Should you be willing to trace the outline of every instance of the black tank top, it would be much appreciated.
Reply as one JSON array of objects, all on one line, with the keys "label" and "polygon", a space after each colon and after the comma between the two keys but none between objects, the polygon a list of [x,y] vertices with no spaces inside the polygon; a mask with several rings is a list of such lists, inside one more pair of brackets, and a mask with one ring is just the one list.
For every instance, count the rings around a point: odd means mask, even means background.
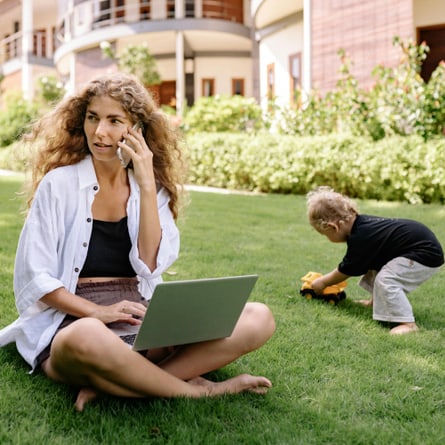
[{"label": "black tank top", "polygon": [[116,222],[93,220],[93,228],[86,260],[78,277],[133,277],[136,275],[129,261],[129,254],[131,247],[131,242],[128,231],[127,221],[127,217],[123,217],[120,221]]}]

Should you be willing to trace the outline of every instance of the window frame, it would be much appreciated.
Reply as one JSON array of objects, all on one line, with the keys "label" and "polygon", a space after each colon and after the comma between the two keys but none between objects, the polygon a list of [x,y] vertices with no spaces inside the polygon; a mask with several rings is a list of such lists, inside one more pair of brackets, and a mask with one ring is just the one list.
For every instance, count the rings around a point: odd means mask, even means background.
[{"label": "window frame", "polygon": [[[213,78],[202,78],[202,83],[201,81],[202,89],[202,96],[205,97],[210,97],[215,95],[215,79]],[[209,94],[206,94],[207,86],[209,87]]]}]

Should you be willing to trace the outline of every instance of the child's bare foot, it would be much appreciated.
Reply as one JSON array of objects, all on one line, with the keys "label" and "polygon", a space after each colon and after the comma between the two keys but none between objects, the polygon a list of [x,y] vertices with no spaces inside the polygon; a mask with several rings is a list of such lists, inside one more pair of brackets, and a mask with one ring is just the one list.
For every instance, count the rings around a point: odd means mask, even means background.
[{"label": "child's bare foot", "polygon": [[418,327],[417,327],[416,323],[412,322],[410,323],[402,323],[395,327],[390,330],[390,335],[400,335],[414,332],[418,331]]},{"label": "child's bare foot", "polygon": [[356,300],[356,304],[357,303],[365,307],[372,307],[373,305],[373,298],[366,300]]},{"label": "child's bare foot", "polygon": [[85,387],[80,389],[75,403],[75,407],[77,411],[82,412],[84,408],[87,403],[93,400],[98,396],[98,392],[97,391],[90,387]]},{"label": "child's bare foot", "polygon": [[189,380],[189,383],[206,387],[208,391],[208,396],[215,396],[225,394],[235,394],[243,392],[252,392],[260,394],[265,394],[270,387],[272,387],[272,383],[267,378],[259,376],[254,376],[247,374],[243,374],[221,382],[213,382],[203,378],[204,377],[199,377]]}]

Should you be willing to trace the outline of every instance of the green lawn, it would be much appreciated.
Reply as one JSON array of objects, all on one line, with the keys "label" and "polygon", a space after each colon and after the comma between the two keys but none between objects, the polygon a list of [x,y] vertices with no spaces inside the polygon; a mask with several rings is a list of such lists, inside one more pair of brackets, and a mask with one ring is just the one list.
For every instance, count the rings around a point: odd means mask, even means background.
[{"label": "green lawn", "polygon": [[[187,400],[132,400],[103,397],[87,406],[82,414],[73,409],[75,390],[50,381],[41,374],[27,375],[28,368],[11,345],[0,349],[0,444],[205,444],[304,444],[437,445],[445,443],[445,290],[444,269],[412,294],[411,299],[421,332],[407,336],[390,337],[387,328],[372,320],[371,311],[354,304],[352,300],[364,297],[355,279],[351,279],[346,290],[348,298],[338,306],[303,299],[299,294],[300,279],[308,270],[324,272],[332,269],[342,257],[345,246],[332,244],[313,230],[307,223],[304,197],[276,195],[233,195],[191,192],[189,206],[179,223],[182,234],[181,256],[165,280],[257,273],[260,277],[251,298],[268,304],[276,315],[277,329],[274,337],[263,348],[212,374],[213,379],[222,379],[245,372],[268,376],[274,385],[267,395],[244,394],[213,399]],[[15,195],[21,185],[20,178],[0,177],[0,225],[3,233],[0,248],[0,328],[12,321],[16,315],[12,290],[12,276],[15,247],[22,223],[21,202]],[[418,219],[430,226],[445,246],[445,209],[439,206],[368,202],[359,202],[361,212]]]}]

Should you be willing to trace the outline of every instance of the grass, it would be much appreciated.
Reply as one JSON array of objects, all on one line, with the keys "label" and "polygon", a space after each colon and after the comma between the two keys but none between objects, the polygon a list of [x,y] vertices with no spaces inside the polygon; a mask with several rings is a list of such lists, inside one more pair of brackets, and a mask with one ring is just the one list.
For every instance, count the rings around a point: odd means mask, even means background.
[{"label": "grass", "polygon": [[[390,337],[387,328],[373,321],[370,310],[354,304],[352,300],[364,297],[354,277],[346,289],[348,298],[336,307],[317,301],[307,301],[299,295],[300,278],[309,270],[324,272],[332,269],[342,257],[345,246],[332,244],[312,230],[306,222],[304,197],[273,195],[249,196],[191,192],[191,203],[179,223],[182,235],[181,255],[165,279],[170,280],[251,273],[258,273],[260,277],[251,298],[268,304],[276,316],[277,332],[263,348],[212,374],[213,379],[223,379],[244,372],[268,376],[274,385],[267,395],[244,394],[204,400],[134,400],[105,397],[91,403],[81,415],[73,409],[75,390],[46,379],[42,374],[28,375],[28,369],[12,344],[0,349],[0,444],[121,444],[130,442],[144,444],[305,444],[408,444],[437,445],[445,442],[445,306],[442,301],[445,291],[444,270],[411,294],[411,300],[421,332],[407,336]],[[22,222],[19,212],[21,201],[14,196],[21,184],[21,177],[0,177],[0,225],[2,229],[2,241],[0,245],[0,327],[5,326],[16,318],[12,288],[14,252]],[[430,226],[445,246],[444,207],[432,205],[411,206],[406,204],[363,201],[358,203],[363,213],[418,219]]]}]

